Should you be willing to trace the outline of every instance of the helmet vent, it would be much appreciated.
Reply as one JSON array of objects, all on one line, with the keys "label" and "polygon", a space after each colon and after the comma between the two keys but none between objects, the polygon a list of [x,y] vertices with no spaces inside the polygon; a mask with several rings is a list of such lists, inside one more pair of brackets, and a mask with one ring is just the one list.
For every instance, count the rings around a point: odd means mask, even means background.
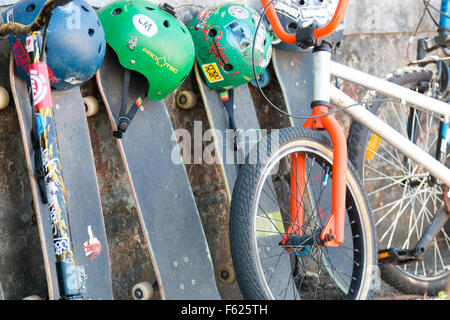
[{"label": "helmet vent", "polygon": [[209,37],[213,38],[216,37],[217,33],[217,30],[213,28],[214,29],[210,29],[210,31],[208,33]]},{"label": "helmet vent", "polygon": [[85,12],[89,12],[89,8],[88,10],[85,6],[81,5],[81,7]]},{"label": "helmet vent", "polygon": [[100,43],[98,51],[98,54],[100,54],[102,49],[102,43]]},{"label": "helmet vent", "polygon": [[234,67],[230,64],[225,64],[224,66],[224,70],[228,72],[232,70],[233,68]]},{"label": "helmet vent", "polygon": [[34,11],[35,10],[35,6],[34,4],[30,4],[30,5],[26,7],[26,12],[27,12],[29,13]]},{"label": "helmet vent", "polygon": [[166,19],[163,23],[163,25],[167,28],[171,27],[170,26],[168,19],[167,21]]},{"label": "helmet vent", "polygon": [[147,10],[152,11],[155,9],[150,7],[145,7]]},{"label": "helmet vent", "polygon": [[114,15],[119,15],[122,11],[122,9],[121,8],[117,8],[113,10],[112,13]]},{"label": "helmet vent", "polygon": [[89,36],[92,37],[94,36],[95,32],[95,30],[93,29],[89,29],[88,32]]}]

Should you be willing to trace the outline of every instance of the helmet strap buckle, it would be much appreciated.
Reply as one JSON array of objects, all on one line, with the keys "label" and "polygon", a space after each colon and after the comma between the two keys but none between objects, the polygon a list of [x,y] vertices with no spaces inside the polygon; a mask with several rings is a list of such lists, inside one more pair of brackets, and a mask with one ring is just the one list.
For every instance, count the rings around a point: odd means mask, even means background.
[{"label": "helmet strap buckle", "polygon": [[166,3],[165,3],[161,5],[160,4],[160,9],[165,12],[171,15],[176,18],[177,18],[176,13],[174,9],[175,8],[170,5]]},{"label": "helmet strap buckle", "polygon": [[135,115],[142,105],[143,100],[140,95],[135,101],[128,112],[126,112],[128,99],[128,91],[130,82],[131,72],[129,69],[124,69],[124,76],[122,92],[122,104],[120,109],[117,130],[113,132],[113,136],[120,139],[123,138],[123,135],[126,131]]}]

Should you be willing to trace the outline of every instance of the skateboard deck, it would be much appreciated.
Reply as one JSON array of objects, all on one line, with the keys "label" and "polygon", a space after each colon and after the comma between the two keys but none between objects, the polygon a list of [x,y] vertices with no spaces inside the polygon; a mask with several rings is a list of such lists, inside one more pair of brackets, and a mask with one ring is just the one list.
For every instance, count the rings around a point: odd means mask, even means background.
[{"label": "skateboard deck", "polygon": [[[110,259],[109,254],[94,161],[84,104],[79,87],[64,91],[52,91],[54,106],[56,129],[65,186],[73,248],[77,265],[84,266],[87,277],[86,283],[87,293],[83,294],[83,298],[96,300],[113,299]],[[32,191],[34,211],[38,225],[46,272],[49,299],[60,299],[60,294],[57,279],[51,225],[48,205],[42,203],[38,185],[34,172],[34,150],[31,142],[32,114],[33,110],[29,100],[27,85],[25,80],[16,75],[13,59],[11,56],[10,69],[10,81],[20,125]]]},{"label": "skateboard deck", "polygon": [[[258,118],[248,85],[243,85],[234,89],[234,102],[235,124],[238,132],[237,151],[235,148],[228,114],[217,91],[209,88],[206,84],[197,63],[195,63],[195,77],[198,85],[210,126],[212,130],[216,153],[221,169],[229,204],[231,201],[235,182],[239,173],[239,166],[244,163],[246,156],[263,136],[259,124]],[[282,254],[282,248],[277,244],[281,241],[279,235],[273,237],[273,233],[263,233],[258,233],[258,243],[266,247],[264,251],[259,253],[261,260],[269,266],[274,263],[286,270],[285,274],[277,273],[272,277],[271,288],[275,291],[281,291],[289,278],[290,261],[288,255]],[[267,180],[262,190],[259,205],[259,214],[268,215],[275,219],[282,221],[280,209],[275,201],[275,188],[271,180]],[[271,228],[266,219],[258,219],[257,225],[265,230]],[[288,297],[292,292],[287,292]]]},{"label": "skateboard deck", "polygon": [[[137,113],[122,139],[116,139],[130,184],[142,228],[146,239],[158,282],[161,298],[182,300],[201,299],[219,299],[211,257],[198,211],[174,132],[169,114],[163,101],[151,101],[146,97],[143,102],[144,109]],[[114,131],[121,106],[123,77],[124,70],[120,65],[114,52],[108,48],[103,64],[97,74],[97,82]],[[132,73],[128,96],[128,107],[145,89],[148,81],[137,73]]]},{"label": "skateboard deck", "polygon": [[[302,52],[296,51],[290,51],[282,49],[274,48],[272,57],[272,61],[276,76],[282,89],[283,95],[288,113],[298,116],[306,117],[311,114],[310,104],[312,100],[312,86],[313,62],[311,50],[306,50]],[[306,120],[289,117],[290,122],[292,126],[302,127]]]}]

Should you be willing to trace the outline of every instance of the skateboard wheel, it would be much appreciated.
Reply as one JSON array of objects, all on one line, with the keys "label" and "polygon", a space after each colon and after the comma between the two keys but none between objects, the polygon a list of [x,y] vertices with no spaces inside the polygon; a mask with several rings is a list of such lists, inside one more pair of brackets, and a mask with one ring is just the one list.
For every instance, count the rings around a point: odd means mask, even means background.
[{"label": "skateboard wheel", "polygon": [[28,296],[22,299],[23,300],[43,300],[40,296],[36,295],[30,295],[32,296]]},{"label": "skateboard wheel", "polygon": [[9,104],[9,94],[7,90],[5,88],[1,87],[0,88],[0,110],[5,109]]},{"label": "skateboard wheel", "polygon": [[133,286],[132,291],[132,295],[134,300],[150,300],[153,295],[154,289],[153,291],[153,286],[149,282],[143,281]]},{"label": "skateboard wheel", "polygon": [[97,100],[97,99],[92,96],[88,96],[83,98],[83,102],[85,106],[86,114],[87,117],[91,117],[97,114],[99,109],[99,104]]},{"label": "skateboard wheel", "polygon": [[[260,75],[259,80],[259,84],[261,88],[265,88],[266,87],[271,83],[272,77],[270,72],[267,69]],[[256,81],[257,80],[252,80],[251,83],[253,86],[257,88],[258,87]]]},{"label": "skateboard wheel", "polygon": [[184,109],[191,109],[196,106],[197,102],[197,98],[195,94],[191,91],[180,91],[177,96],[176,99],[176,103],[179,108]]},{"label": "skateboard wheel", "polygon": [[235,274],[234,269],[230,266],[223,266],[219,269],[218,273],[218,277],[219,281],[225,284],[229,284],[235,281]]}]

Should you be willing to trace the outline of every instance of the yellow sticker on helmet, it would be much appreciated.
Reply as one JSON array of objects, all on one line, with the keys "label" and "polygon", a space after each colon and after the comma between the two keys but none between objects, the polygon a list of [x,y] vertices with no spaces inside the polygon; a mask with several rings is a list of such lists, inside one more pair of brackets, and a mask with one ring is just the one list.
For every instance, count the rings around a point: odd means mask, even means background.
[{"label": "yellow sticker on helmet", "polygon": [[202,65],[203,70],[209,82],[213,83],[216,82],[223,81],[224,79],[219,70],[216,63],[212,63],[210,64],[206,64]]}]

